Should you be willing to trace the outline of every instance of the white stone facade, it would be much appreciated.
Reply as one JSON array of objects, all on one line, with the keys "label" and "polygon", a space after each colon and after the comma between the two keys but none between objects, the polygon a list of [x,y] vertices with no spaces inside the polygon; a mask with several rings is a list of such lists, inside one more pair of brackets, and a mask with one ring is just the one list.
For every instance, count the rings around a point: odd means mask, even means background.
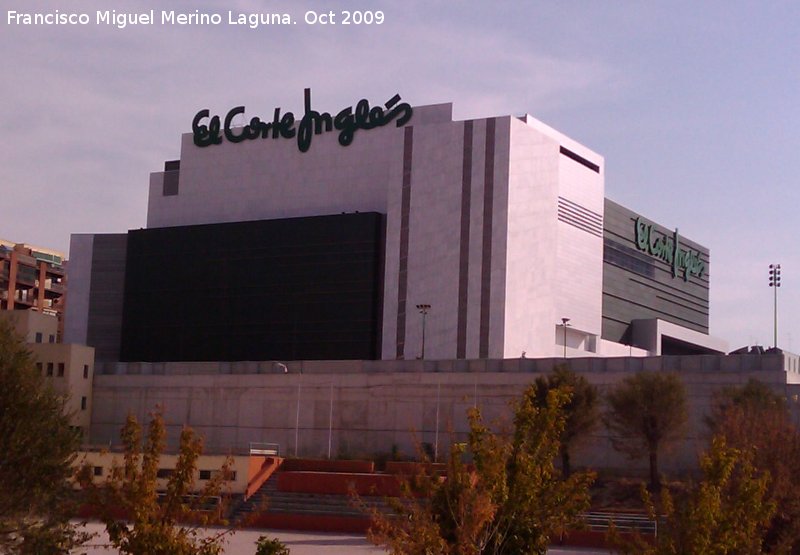
[{"label": "white stone facade", "polygon": [[[183,136],[177,194],[164,195],[164,172],[151,175],[147,226],[158,227],[373,211],[386,215],[386,228],[381,359],[413,359],[422,355],[422,317],[415,305],[431,304],[425,323],[425,358],[504,358],[526,356],[559,356],[564,346],[560,319],[570,318],[567,341],[570,351],[597,355],[601,327],[602,307],[604,163],[600,156],[531,117],[517,118],[511,116],[452,122],[450,104],[415,108],[408,125],[358,131],[351,146],[341,147],[334,132],[315,136],[309,152],[300,152],[295,141],[266,139],[196,147],[190,133]],[[572,224],[559,216],[561,208],[599,221],[599,234]],[[564,147],[589,165],[563,154]]]}]

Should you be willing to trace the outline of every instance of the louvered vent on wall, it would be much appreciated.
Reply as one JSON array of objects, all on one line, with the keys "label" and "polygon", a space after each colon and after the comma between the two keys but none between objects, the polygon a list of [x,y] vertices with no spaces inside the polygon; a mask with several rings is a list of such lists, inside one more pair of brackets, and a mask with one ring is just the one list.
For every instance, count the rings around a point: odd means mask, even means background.
[{"label": "louvered vent on wall", "polygon": [[598,237],[602,237],[603,233],[603,219],[601,215],[578,204],[559,196],[558,201],[558,220]]}]

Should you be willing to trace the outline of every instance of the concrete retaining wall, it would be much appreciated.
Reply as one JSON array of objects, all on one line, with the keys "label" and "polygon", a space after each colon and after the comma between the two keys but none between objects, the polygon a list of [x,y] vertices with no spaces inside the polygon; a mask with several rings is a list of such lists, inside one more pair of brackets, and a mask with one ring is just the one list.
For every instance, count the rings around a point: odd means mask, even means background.
[{"label": "concrete retaining wall", "polygon": [[[171,441],[176,442],[182,426],[187,424],[206,437],[207,451],[223,452],[246,449],[250,441],[280,443],[282,456],[365,458],[396,451],[413,456],[417,442],[427,443],[434,452],[444,456],[450,441],[464,441],[467,428],[466,410],[478,405],[487,421],[509,422],[509,405],[539,373],[548,372],[563,359],[511,359],[501,360],[290,362],[284,362],[218,363],[117,364],[101,369],[114,375],[95,375],[91,437],[93,443],[114,443],[129,411],[143,419],[156,405],[162,406]],[[727,386],[744,384],[751,376],[769,384],[796,408],[799,391],[796,355],[737,356],[718,356],[567,359],[570,366],[604,391],[632,373],[644,370],[677,373],[688,387],[690,408],[690,428],[684,440],[662,458],[662,470],[669,471],[695,468],[697,456],[707,443],[703,421],[713,393]],[[628,472],[646,469],[646,460],[629,462],[613,450],[603,426],[599,424],[594,434],[573,457],[574,465]]]}]

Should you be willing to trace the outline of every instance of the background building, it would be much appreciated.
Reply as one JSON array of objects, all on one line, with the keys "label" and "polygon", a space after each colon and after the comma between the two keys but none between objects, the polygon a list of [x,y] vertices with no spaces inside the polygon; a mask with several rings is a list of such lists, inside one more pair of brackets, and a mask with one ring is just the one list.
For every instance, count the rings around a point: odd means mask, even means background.
[{"label": "background building", "polygon": [[63,253],[56,251],[0,239],[0,310],[25,310],[32,309],[39,312],[56,316],[59,322],[58,338],[63,330],[62,316],[63,314],[66,288],[65,267],[66,260]]},{"label": "background building", "polygon": [[0,239],[0,317],[9,320],[17,333],[25,340],[36,361],[37,368],[57,393],[67,398],[66,409],[71,416],[72,425],[80,429],[84,437],[88,437],[91,417],[92,384],[94,372],[94,349],[83,345],[63,343],[63,314],[66,302],[66,260],[64,254],[53,250]]},{"label": "background building", "polygon": [[92,410],[92,392],[94,373],[94,349],[83,345],[61,343],[57,338],[59,321],[55,315],[42,313],[34,310],[0,311],[0,317],[10,321],[17,334],[24,339],[35,360],[36,367],[56,393],[66,398],[65,409],[70,416],[72,426],[79,428],[83,436],[88,439]]}]

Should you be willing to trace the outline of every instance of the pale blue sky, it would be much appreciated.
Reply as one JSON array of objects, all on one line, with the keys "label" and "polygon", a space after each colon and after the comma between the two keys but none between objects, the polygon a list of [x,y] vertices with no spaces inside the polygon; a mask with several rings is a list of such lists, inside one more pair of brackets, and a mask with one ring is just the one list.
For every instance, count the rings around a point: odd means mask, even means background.
[{"label": "pale blue sky", "polygon": [[[456,118],[529,113],[606,157],[606,196],[712,249],[712,333],[729,340],[732,349],[747,344],[772,345],[772,292],[767,285],[767,265],[781,262],[779,346],[800,352],[800,180],[794,167],[800,147],[800,2],[476,2],[260,0],[210,1],[0,0],[0,82],[2,145],[0,152],[0,237],[67,250],[70,232],[119,232],[145,225],[148,174],[179,155],[179,136],[190,129],[191,118],[201,106],[220,112],[240,103],[260,114],[278,106],[301,109],[303,87],[313,86],[315,107],[334,109],[364,97],[378,101],[398,92],[413,105],[453,101]],[[252,29],[227,25],[183,28],[156,25],[123,29],[98,25],[34,27],[8,26],[6,12],[85,12],[93,16],[97,9],[124,11],[162,10],[218,12],[290,12],[298,25]],[[305,10],[383,9],[385,24],[371,27],[304,25]]]}]

